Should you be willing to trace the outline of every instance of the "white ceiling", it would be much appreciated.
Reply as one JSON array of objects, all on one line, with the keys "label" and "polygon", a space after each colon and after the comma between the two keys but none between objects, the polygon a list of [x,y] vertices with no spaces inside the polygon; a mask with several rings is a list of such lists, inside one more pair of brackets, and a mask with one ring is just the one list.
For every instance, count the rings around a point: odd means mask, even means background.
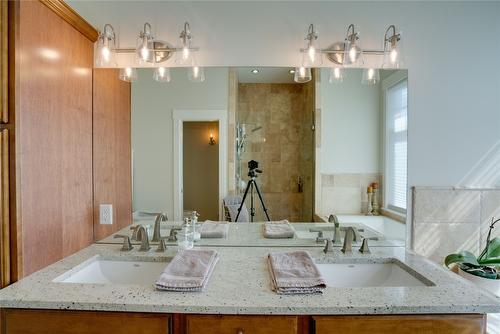
[{"label": "white ceiling", "polygon": [[[244,67],[240,68],[237,68],[237,75],[239,83],[295,83],[293,80],[294,75],[289,73],[291,68],[283,67]],[[256,69],[260,72],[255,74],[250,71]]]}]

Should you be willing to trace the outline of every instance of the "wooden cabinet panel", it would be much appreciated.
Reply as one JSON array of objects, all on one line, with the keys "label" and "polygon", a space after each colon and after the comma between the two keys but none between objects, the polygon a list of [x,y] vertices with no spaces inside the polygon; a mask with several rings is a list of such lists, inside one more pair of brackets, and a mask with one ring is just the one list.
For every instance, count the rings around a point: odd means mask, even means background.
[{"label": "wooden cabinet panel", "polygon": [[59,311],[33,310],[21,310],[7,309],[2,312],[2,334],[100,334],[104,333],[123,334],[168,334],[169,320],[169,316],[161,314],[125,313],[113,312]]},{"label": "wooden cabinet panel", "polygon": [[10,195],[9,176],[9,129],[0,129],[0,288],[10,284],[10,207],[9,209],[10,203],[9,199]]},{"label": "wooden cabinet panel", "polygon": [[228,316],[206,315],[187,315],[186,322],[187,334],[295,334],[299,333],[299,321],[297,316]]},{"label": "wooden cabinet panel", "polygon": [[17,216],[18,236],[21,240],[21,249],[17,251],[23,262],[19,269],[21,276],[25,276],[81,249],[91,244],[93,240],[92,195],[92,87],[93,43],[49,8],[38,1],[20,1],[16,3],[15,23],[8,26],[15,30],[15,47],[16,51],[14,72],[15,84],[16,165],[18,208]]},{"label": "wooden cabinet panel", "polygon": [[398,333],[413,334],[411,333],[426,334],[477,334],[486,332],[486,319],[484,315],[404,315],[382,316],[319,316],[313,317],[315,330],[316,334],[355,334],[366,333],[375,334]]},{"label": "wooden cabinet panel", "polygon": [[9,123],[8,112],[8,0],[0,0],[0,123]]},{"label": "wooden cabinet panel", "polygon": [[[94,196],[94,239],[98,241],[127,226],[132,223],[131,163],[131,84],[118,79],[119,69],[94,69],[93,108],[93,174]],[[113,225],[100,225],[99,220],[99,204],[113,204]]]}]

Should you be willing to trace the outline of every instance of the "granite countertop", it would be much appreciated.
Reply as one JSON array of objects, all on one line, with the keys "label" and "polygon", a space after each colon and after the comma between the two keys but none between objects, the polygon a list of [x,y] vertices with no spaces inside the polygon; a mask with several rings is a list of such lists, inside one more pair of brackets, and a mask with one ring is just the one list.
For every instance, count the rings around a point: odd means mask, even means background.
[{"label": "granite countertop", "polygon": [[[467,281],[419,256],[398,247],[380,247],[372,249],[372,254],[361,254],[356,251],[351,254],[343,254],[337,249],[331,254],[325,255],[320,248],[307,248],[317,263],[342,262],[372,263],[399,260],[412,271],[422,275],[435,286],[401,287],[339,288],[327,287],[322,295],[285,296],[274,293],[271,289],[266,257],[270,250],[262,247],[209,247],[220,252],[220,259],[204,292],[181,293],[156,291],[153,285],[80,284],[52,282],[55,278],[97,256],[107,259],[162,261],[175,255],[176,247],[171,247],[163,254],[155,253],[154,249],[147,253],[137,251],[137,247],[129,252],[121,252],[118,245],[94,244],[79,252],[41,270],[0,291],[0,308],[63,309],[113,311],[178,313],[237,314],[390,314],[461,313],[500,313],[500,299],[477,288]],[[283,251],[287,248],[273,248],[272,251]],[[288,248],[295,251],[301,248]]]},{"label": "granite countertop", "polygon": [[[227,238],[215,238],[201,239],[195,243],[200,246],[224,246],[237,247],[241,246],[256,247],[324,247],[324,243],[317,243],[315,239],[318,233],[306,233],[311,229],[318,228],[327,229],[324,233],[324,237],[333,238],[333,232],[334,224],[328,223],[290,223],[296,231],[295,237],[288,239],[267,239],[263,237],[263,222],[256,222],[252,223],[229,223],[230,226]],[[383,235],[375,230],[364,224],[358,223],[341,223],[341,227],[353,226],[364,231],[359,233],[365,237],[377,237],[379,240],[370,240],[370,247],[376,247],[380,246],[387,247],[400,247],[405,245],[405,240],[385,239]],[[180,226],[182,223],[170,221],[161,223],[161,232],[162,236],[168,236],[171,226]],[[130,226],[141,225],[149,226],[148,233],[152,236],[153,231],[154,219],[137,221]],[[115,244],[122,243],[122,239],[116,239],[111,235],[97,242],[100,243]],[[115,233],[120,234],[133,235],[129,226]],[[304,238],[298,237],[297,232],[307,232],[304,234],[309,234],[308,238]],[[354,245],[361,245],[361,240],[354,242]],[[132,241],[133,244],[141,244],[137,241]],[[175,242],[169,242],[166,244],[175,245]],[[340,248],[343,244],[336,244]]]}]

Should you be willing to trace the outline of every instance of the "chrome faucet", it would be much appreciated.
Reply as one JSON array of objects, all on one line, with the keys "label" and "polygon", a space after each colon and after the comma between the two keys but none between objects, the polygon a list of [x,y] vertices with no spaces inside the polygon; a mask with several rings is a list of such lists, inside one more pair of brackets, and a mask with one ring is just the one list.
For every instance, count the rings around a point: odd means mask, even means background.
[{"label": "chrome faucet", "polygon": [[114,238],[123,238],[123,244],[121,250],[124,251],[129,251],[133,249],[133,247],[129,236],[126,235],[116,234],[115,233]]},{"label": "chrome faucet", "polygon": [[341,250],[344,253],[353,251],[352,250],[352,244],[354,240],[354,231],[352,227],[348,227],[345,232],[344,241],[343,246]]},{"label": "chrome faucet", "polygon": [[150,249],[149,241],[147,231],[145,227],[144,226],[140,226],[138,230],[138,239],[141,241],[141,245],[139,251],[149,251]]},{"label": "chrome faucet", "polygon": [[337,228],[340,224],[337,216],[332,214],[331,214],[328,219],[329,224],[330,223],[334,223]]},{"label": "chrome faucet", "polygon": [[161,213],[156,216],[156,217],[154,225],[154,230],[152,240],[154,242],[158,242],[162,239],[160,231],[161,226],[160,226],[162,221],[167,221],[167,216],[165,213]]}]

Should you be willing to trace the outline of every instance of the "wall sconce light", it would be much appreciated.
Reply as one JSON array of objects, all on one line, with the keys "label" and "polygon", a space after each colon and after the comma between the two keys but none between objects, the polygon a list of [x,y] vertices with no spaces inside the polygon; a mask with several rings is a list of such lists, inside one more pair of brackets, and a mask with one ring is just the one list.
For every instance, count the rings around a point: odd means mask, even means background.
[{"label": "wall sconce light", "polygon": [[169,68],[163,67],[156,67],[153,74],[153,79],[158,82],[169,82],[171,81],[171,77]]},{"label": "wall sconce light", "polygon": [[133,82],[136,81],[138,76],[136,68],[127,67],[125,68],[121,68],[119,74],[119,79],[123,81],[129,82]]},{"label": "wall sconce light", "polygon": [[314,30],[314,25],[310,23],[307,34],[305,38],[305,48],[301,50],[303,55],[302,62],[302,67],[312,67],[321,65],[322,59],[321,49],[317,47],[318,32]]},{"label": "wall sconce light", "polygon": [[[361,46],[359,33],[353,23],[348,26],[344,42],[336,42],[332,44],[325,49],[312,48],[311,54],[325,54],[328,60],[337,65],[348,67],[364,67],[364,56],[383,56],[382,68],[398,68],[402,67],[403,61],[402,42],[401,33],[397,33],[395,25],[391,25],[387,28],[384,37],[384,46],[383,50],[364,50]],[[317,36],[311,24],[306,40],[314,41]],[[302,55],[307,49],[300,49]],[[311,60],[310,56],[304,60]],[[338,82],[334,80],[333,82]]]},{"label": "wall sconce light", "polygon": [[309,82],[312,78],[312,74],[311,69],[312,68],[300,66],[302,67],[295,68],[294,77],[294,81],[298,83],[304,83]]},{"label": "wall sconce light", "polygon": [[379,71],[378,69],[370,68],[363,69],[363,70],[361,83],[365,85],[373,85],[377,84],[380,80],[380,76]]},{"label": "wall sconce light", "polygon": [[362,60],[362,54],[363,52],[360,46],[359,36],[359,32],[356,31],[354,24],[350,24],[347,30],[347,34],[345,40],[345,45],[344,52],[345,50],[344,61],[344,65],[349,66],[353,66],[362,65],[363,61]]},{"label": "wall sconce light", "polygon": [[215,139],[214,138],[213,134],[211,131],[209,141],[209,145],[215,145],[216,143]]},{"label": "wall sconce light", "polygon": [[116,66],[115,55],[115,39],[116,41],[115,33],[113,27],[109,24],[105,24],[103,29],[100,33],[94,47],[94,59],[95,65],[101,67],[112,66]]},{"label": "wall sconce light", "polygon": [[[189,23],[185,21],[183,30],[180,34],[181,45],[178,47],[174,47],[167,42],[155,39],[152,35],[152,29],[150,23],[145,23],[143,29],[139,34],[139,37],[135,48],[115,48],[115,43],[116,39],[114,31],[111,25],[106,24],[102,32],[99,37],[95,47],[95,63],[96,67],[113,67],[117,65],[114,59],[115,53],[128,54],[134,54],[137,62],[141,65],[147,63],[158,64],[167,61],[176,53],[180,64],[191,67],[188,72],[188,80],[195,82],[201,82],[205,81],[204,69],[197,65],[195,57],[195,52],[199,51],[199,47],[192,47],[192,41],[193,37],[191,33]],[[171,78],[168,68],[162,66],[153,74],[153,78],[160,82],[169,82]],[[137,77],[137,72],[135,68],[127,67],[120,70],[120,79],[127,81],[134,81]]]},{"label": "wall sconce light", "polygon": [[[400,68],[403,63],[403,50],[401,38],[401,33],[396,33],[396,29],[394,25],[390,25],[387,29],[384,36],[384,57],[383,61],[382,68]],[[389,30],[392,30],[392,35],[388,36]]]},{"label": "wall sconce light", "polygon": [[137,41],[136,54],[140,63],[146,62],[150,63],[154,63],[154,40],[151,31],[151,25],[145,22],[143,30],[139,33],[139,37]]}]

